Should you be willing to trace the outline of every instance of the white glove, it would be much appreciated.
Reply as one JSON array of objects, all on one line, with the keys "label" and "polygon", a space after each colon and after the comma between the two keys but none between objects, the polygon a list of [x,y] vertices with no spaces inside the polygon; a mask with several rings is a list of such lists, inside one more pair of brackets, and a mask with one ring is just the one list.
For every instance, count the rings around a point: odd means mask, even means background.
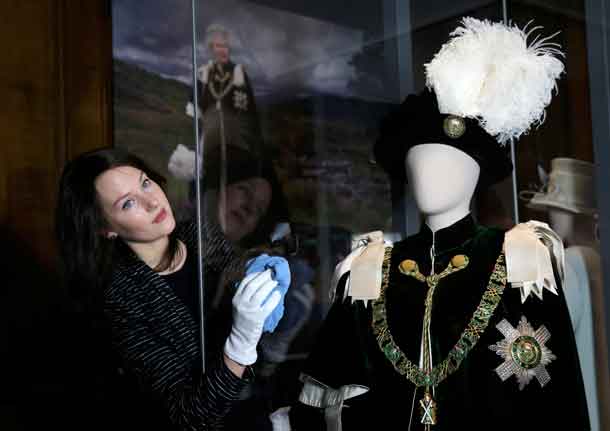
[{"label": "white glove", "polygon": [[192,102],[188,102],[185,108],[185,111],[186,115],[192,118],[195,114],[194,106]]},{"label": "white glove", "polygon": [[[257,356],[257,344],[262,334],[264,322],[267,317],[278,304],[281,298],[280,292],[274,292],[268,296],[278,283],[271,278],[271,269],[247,275],[241,282],[232,301],[233,307],[233,325],[230,334],[225,343],[224,352],[232,360],[242,365],[250,365],[256,362]],[[269,296],[264,305],[262,303]]]},{"label": "white glove", "polygon": [[[190,117],[193,118],[195,114],[195,108],[193,103],[189,101],[185,107],[185,114]],[[198,120],[201,116],[200,112],[198,110],[197,115]]]},{"label": "white glove", "polygon": [[178,145],[170,157],[168,164],[168,170],[175,177],[182,180],[187,180],[189,181],[195,178],[195,167],[196,153],[180,143]]}]

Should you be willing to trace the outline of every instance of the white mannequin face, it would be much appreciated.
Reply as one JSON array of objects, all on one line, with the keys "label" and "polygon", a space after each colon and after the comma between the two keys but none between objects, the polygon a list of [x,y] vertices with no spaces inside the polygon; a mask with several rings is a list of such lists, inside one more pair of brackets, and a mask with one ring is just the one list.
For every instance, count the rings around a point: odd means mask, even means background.
[{"label": "white mannequin face", "polygon": [[470,156],[458,149],[444,144],[421,144],[413,147],[407,152],[405,163],[409,183],[414,195],[418,208],[426,218],[426,222],[433,231],[446,227],[461,219],[469,213],[470,202],[478,181],[480,170],[478,163]]}]

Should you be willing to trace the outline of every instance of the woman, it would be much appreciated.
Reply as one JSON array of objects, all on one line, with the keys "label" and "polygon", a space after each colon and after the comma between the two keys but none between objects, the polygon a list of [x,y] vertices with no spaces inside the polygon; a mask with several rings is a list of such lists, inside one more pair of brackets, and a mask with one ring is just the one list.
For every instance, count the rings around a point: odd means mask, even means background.
[{"label": "woman", "polygon": [[245,249],[269,244],[279,223],[289,223],[289,215],[281,186],[271,160],[255,159],[251,153],[234,146],[227,146],[226,151],[227,164],[225,168],[225,184],[221,184],[221,166],[218,151],[210,151],[206,158],[205,169],[206,197],[210,211],[209,217],[217,220],[227,238],[234,244]]},{"label": "woman", "polygon": [[[171,207],[161,187],[162,180],[139,159],[120,149],[102,149],[82,155],[66,165],[61,180],[57,213],[57,232],[68,284],[73,291],[77,292],[88,310],[95,312],[101,309],[110,329],[113,345],[120,357],[122,370],[136,379],[141,390],[154,402],[163,404],[165,414],[174,427],[181,429],[211,429],[222,425],[223,418],[250,379],[248,367],[257,361],[256,346],[262,333],[263,322],[280,300],[269,271],[253,274],[242,280],[233,299],[233,321],[220,358],[206,358],[206,363],[213,363],[203,375],[198,325],[199,309],[196,284],[196,227],[193,223],[176,226]],[[234,252],[215,226],[202,226],[207,246],[203,257],[206,267],[219,271],[235,260]]]}]

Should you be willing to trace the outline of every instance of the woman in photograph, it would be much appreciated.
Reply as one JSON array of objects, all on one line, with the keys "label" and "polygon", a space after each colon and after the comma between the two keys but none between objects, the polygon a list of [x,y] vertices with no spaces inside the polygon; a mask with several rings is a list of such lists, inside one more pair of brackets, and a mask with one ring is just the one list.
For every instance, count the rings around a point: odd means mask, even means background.
[{"label": "woman in photograph", "polygon": [[[202,366],[199,325],[200,311],[197,284],[197,256],[196,225],[192,223],[176,224],[171,207],[161,186],[163,181],[138,158],[120,149],[102,149],[79,156],[65,167],[61,180],[56,218],[58,239],[68,285],[92,315],[103,311],[103,320],[107,323],[113,346],[119,358],[120,372],[136,381],[140,393],[151,403],[146,411],[153,415],[160,410],[174,429],[205,430],[219,427],[240,393],[252,379],[250,368],[257,360],[256,347],[261,336],[265,319],[279,302],[280,296],[269,270],[252,274],[241,280],[233,297],[230,330],[221,352],[206,352],[206,372]],[[207,223],[201,227],[206,245],[202,258],[206,268],[219,272],[238,260],[235,252],[218,227]]]},{"label": "woman in photograph", "polygon": [[[210,58],[207,62],[199,67],[197,73],[197,86],[199,110],[197,115],[201,117],[202,136],[208,148],[225,147],[229,145],[246,145],[241,148],[249,151],[259,158],[263,152],[263,138],[252,84],[243,64],[234,62],[231,56],[231,43],[235,40],[230,31],[226,28],[217,24],[211,24],[206,31],[206,45]],[[186,113],[190,116],[195,115],[194,102],[190,101],[186,106]],[[240,135],[249,135],[250,139],[237,139]]]}]

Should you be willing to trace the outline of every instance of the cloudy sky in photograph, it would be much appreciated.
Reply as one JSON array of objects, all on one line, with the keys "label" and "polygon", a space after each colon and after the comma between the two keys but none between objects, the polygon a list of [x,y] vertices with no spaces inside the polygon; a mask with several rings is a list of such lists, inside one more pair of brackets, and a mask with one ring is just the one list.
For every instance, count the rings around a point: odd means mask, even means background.
[{"label": "cloudy sky in photograph", "polygon": [[[243,64],[259,96],[267,95],[272,91],[284,91],[292,94],[318,92],[354,96],[352,87],[347,85],[356,78],[358,72],[350,60],[362,50],[364,32],[324,21],[242,1],[230,0],[207,0],[199,3],[197,26],[198,30],[198,61],[201,65],[210,58],[205,42],[205,29],[212,24],[220,24],[231,32],[231,57],[234,62]],[[190,0],[149,0],[145,1],[113,0],[113,43],[114,57],[140,66],[152,72],[187,83],[192,81],[191,55],[192,27]]]}]

